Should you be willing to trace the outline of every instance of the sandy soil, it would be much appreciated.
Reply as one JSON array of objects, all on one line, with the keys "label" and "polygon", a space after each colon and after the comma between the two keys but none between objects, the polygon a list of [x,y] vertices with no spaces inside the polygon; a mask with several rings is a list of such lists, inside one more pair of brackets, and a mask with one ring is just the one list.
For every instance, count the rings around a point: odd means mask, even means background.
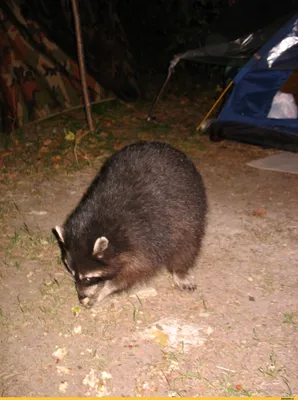
[{"label": "sandy soil", "polygon": [[298,246],[298,176],[254,169],[246,166],[247,162],[275,152],[233,142],[211,143],[208,138],[202,138],[203,149],[197,149],[193,141],[189,142],[189,154],[200,170],[206,185],[209,203],[208,227],[199,265],[195,272],[199,289],[192,294],[179,291],[165,272],[143,287],[114,296],[92,311],[79,307],[73,283],[61,264],[58,247],[51,233],[51,228],[62,221],[77,202],[102,162],[100,157],[93,166],[74,172],[60,172],[50,176],[38,175],[20,180],[1,184],[1,210],[0,341],[0,396],[167,396],[172,397],[195,396],[298,396]]}]

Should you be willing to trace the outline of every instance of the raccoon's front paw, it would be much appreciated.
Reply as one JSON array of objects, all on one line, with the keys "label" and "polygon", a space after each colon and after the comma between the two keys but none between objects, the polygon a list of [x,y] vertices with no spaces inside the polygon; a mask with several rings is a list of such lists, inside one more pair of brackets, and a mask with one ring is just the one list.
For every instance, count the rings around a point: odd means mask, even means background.
[{"label": "raccoon's front paw", "polygon": [[96,300],[92,300],[92,299],[88,297],[84,297],[84,298],[79,299],[81,304],[86,308],[89,309],[93,307],[96,302]]},{"label": "raccoon's front paw", "polygon": [[173,278],[175,283],[181,290],[186,291],[192,292],[196,290],[197,286],[193,279],[193,278],[188,275],[183,277],[179,276],[178,274],[174,272],[173,274]]}]

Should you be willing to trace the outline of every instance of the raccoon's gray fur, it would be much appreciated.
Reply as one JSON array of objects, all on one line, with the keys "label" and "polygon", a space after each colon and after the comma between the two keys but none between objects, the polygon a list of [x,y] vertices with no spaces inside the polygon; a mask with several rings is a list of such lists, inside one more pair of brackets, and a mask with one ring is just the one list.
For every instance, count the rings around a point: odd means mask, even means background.
[{"label": "raccoon's gray fur", "polygon": [[67,219],[62,227],[56,227],[55,232],[61,246],[63,259],[67,267],[74,277],[80,302],[89,307],[114,292],[125,289],[154,275],[161,268],[165,267],[172,273],[176,284],[182,289],[193,290],[197,287],[189,276],[189,271],[195,264],[198,257],[205,229],[207,206],[204,184],[199,173],[190,159],[182,152],[165,143],[145,141],[127,146],[110,157],[104,164],[77,206]]}]

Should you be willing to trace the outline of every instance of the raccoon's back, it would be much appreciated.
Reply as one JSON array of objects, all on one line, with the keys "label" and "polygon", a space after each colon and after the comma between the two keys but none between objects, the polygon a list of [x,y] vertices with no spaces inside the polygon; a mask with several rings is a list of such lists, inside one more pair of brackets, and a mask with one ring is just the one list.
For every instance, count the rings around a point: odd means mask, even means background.
[{"label": "raccoon's back", "polygon": [[197,200],[201,196],[205,196],[204,186],[200,175],[196,169],[193,163],[185,154],[165,143],[155,142],[140,142],[126,147],[113,155],[104,165],[92,184],[95,196],[113,193],[113,196],[125,194],[129,197],[134,197],[136,201],[142,193],[146,194],[148,200],[163,201],[165,198],[170,199],[174,195],[176,200],[182,199],[185,201],[192,199]]},{"label": "raccoon's back", "polygon": [[177,237],[176,230],[181,229],[192,234],[194,230],[203,230],[206,210],[207,209],[204,186],[200,175],[192,163],[183,153],[164,143],[154,142],[141,142],[126,147],[113,155],[103,166],[76,209],[67,221],[69,228],[80,236],[90,233],[93,239],[100,236],[112,237],[115,242],[127,240],[135,243],[141,241],[146,242],[152,246],[168,242],[173,244],[173,237]]}]

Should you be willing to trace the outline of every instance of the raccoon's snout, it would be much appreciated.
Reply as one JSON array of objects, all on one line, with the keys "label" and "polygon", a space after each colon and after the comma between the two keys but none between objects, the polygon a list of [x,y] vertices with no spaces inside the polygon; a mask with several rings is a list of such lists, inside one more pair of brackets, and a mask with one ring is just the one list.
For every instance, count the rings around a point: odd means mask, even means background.
[{"label": "raccoon's snout", "polygon": [[78,294],[78,298],[81,303],[85,298],[86,300],[87,296],[80,294]]},{"label": "raccoon's snout", "polygon": [[86,307],[90,307],[91,306],[90,301],[90,300],[87,296],[79,294],[78,293],[78,298],[80,303]]}]

